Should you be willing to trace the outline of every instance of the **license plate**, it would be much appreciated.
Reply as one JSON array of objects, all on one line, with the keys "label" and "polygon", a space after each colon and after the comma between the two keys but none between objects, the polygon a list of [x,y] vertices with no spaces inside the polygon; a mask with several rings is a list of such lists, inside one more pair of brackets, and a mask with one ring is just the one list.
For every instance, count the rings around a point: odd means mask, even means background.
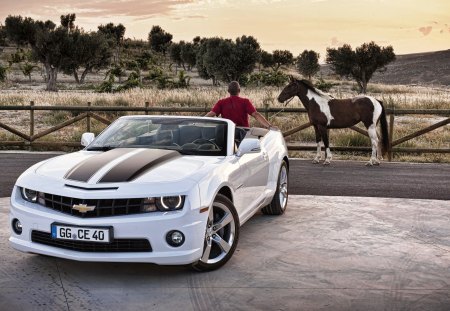
[{"label": "license plate", "polygon": [[71,226],[56,224],[52,224],[51,229],[52,238],[57,239],[63,240],[82,241],[94,242],[105,243],[110,243],[111,239],[111,228],[80,227],[76,226]]}]

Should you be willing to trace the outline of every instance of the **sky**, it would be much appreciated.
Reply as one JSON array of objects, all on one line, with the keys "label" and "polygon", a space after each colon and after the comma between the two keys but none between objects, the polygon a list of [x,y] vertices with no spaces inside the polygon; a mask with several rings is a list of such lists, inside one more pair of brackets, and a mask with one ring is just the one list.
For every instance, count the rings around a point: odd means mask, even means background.
[{"label": "sky", "polygon": [[257,39],[263,49],[270,52],[277,49],[288,49],[296,56],[306,49],[318,51],[323,59],[326,54],[326,47],[338,47],[345,43],[355,48],[365,42],[374,41],[381,46],[392,45],[396,55],[450,49],[450,0],[213,0],[80,0],[76,1],[56,0],[0,0],[0,22],[4,23],[5,18],[9,15],[21,15],[43,20],[51,19],[57,24],[61,14],[77,13],[76,24],[86,30],[96,30],[98,25],[112,22],[116,24],[121,22],[126,28],[126,37],[146,40],[152,25],[158,25],[173,35],[173,41],[177,42],[181,40],[190,41],[196,36],[207,37],[217,36],[234,39],[242,35],[252,35]]}]

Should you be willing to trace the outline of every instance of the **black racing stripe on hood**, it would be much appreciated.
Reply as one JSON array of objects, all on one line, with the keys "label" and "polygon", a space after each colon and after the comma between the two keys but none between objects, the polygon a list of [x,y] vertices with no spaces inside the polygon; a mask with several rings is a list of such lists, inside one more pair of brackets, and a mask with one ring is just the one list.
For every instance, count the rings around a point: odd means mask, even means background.
[{"label": "black racing stripe on hood", "polygon": [[114,167],[102,177],[99,183],[104,183],[127,182],[135,179],[147,171],[161,164],[181,156],[177,151],[153,149],[149,149],[138,153],[126,159]]},{"label": "black racing stripe on hood", "polygon": [[81,162],[72,168],[63,178],[77,181],[86,182],[100,169],[111,161],[127,153],[134,151],[136,149],[124,148],[118,148],[120,149],[115,149],[95,155]]}]

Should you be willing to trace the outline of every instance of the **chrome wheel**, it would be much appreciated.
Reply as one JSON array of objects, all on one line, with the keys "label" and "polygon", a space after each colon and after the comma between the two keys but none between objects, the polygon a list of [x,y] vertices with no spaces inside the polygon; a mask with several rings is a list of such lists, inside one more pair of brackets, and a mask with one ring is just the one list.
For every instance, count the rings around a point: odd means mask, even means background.
[{"label": "chrome wheel", "polygon": [[235,242],[236,230],[236,222],[233,213],[227,205],[219,201],[215,201],[209,211],[205,236],[204,247],[203,254],[200,261],[206,264],[215,264],[223,260],[230,252],[233,248]]},{"label": "chrome wheel", "polygon": [[288,199],[288,165],[286,161],[283,161],[280,167],[277,181],[277,185],[275,193],[270,204],[266,206],[261,209],[264,214],[269,215],[282,215],[285,211],[287,207]]},{"label": "chrome wheel", "polygon": [[286,208],[288,197],[288,175],[286,166],[282,166],[280,172],[278,190],[279,195],[278,195],[281,208],[284,209]]},{"label": "chrome wheel", "polygon": [[232,256],[237,246],[239,235],[239,218],[232,201],[222,194],[217,194],[212,206],[209,210],[205,231],[203,252],[198,261],[193,263],[192,266],[195,270],[202,271],[212,271],[224,265]]}]

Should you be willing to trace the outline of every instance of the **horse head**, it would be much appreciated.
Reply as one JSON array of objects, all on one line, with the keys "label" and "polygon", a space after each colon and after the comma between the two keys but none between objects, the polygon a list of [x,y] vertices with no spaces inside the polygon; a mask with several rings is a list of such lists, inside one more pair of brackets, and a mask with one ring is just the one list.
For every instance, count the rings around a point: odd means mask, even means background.
[{"label": "horse head", "polygon": [[293,77],[291,75],[289,84],[282,90],[278,97],[278,102],[283,103],[288,100],[292,98],[298,94],[300,88],[299,81]]}]

